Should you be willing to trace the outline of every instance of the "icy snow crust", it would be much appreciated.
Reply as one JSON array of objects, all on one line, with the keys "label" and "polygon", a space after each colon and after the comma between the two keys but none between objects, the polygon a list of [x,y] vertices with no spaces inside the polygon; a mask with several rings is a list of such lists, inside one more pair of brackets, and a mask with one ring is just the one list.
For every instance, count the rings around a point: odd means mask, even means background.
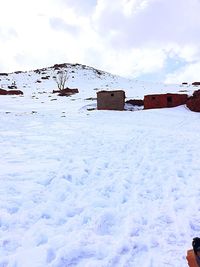
[{"label": "icy snow crust", "polygon": [[[138,98],[149,92],[153,93],[173,90],[178,91],[183,88],[179,86],[167,86],[156,84],[149,84],[126,79],[105,73],[99,77],[92,68],[82,69],[80,65],[75,66],[68,64],[68,71],[75,71],[70,76],[67,86],[79,88],[80,93],[69,97],[60,97],[50,92],[57,87],[52,79],[43,81],[39,84],[34,82],[42,76],[33,72],[11,74],[7,77],[0,77],[0,84],[6,87],[13,79],[24,92],[24,96],[0,96],[0,145],[1,157],[0,180],[0,267],[66,267],[70,266],[89,267],[135,267],[139,266],[150,267],[175,266],[180,267],[187,266],[185,258],[187,249],[191,247],[192,237],[200,235],[200,219],[199,214],[200,188],[198,179],[200,175],[200,115],[187,110],[185,106],[168,109],[152,110],[129,112],[86,110],[96,106],[96,100],[86,100],[86,98],[95,97],[98,90],[107,88],[124,89],[129,98]],[[48,68],[45,73],[55,75],[54,68]],[[186,90],[193,90],[189,86]]]}]

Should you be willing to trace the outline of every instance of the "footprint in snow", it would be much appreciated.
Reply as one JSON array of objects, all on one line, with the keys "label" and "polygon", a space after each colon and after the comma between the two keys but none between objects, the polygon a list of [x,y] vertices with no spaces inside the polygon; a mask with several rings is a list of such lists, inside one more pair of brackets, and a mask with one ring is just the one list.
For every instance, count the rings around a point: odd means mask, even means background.
[{"label": "footprint in snow", "polygon": [[73,249],[64,255],[60,257],[57,261],[54,266],[57,267],[61,267],[78,266],[83,266],[85,265],[81,265],[80,262],[85,260],[86,259],[90,258],[94,256],[94,252],[89,250],[85,250],[80,248],[78,248],[73,250]]},{"label": "footprint in snow", "polygon": [[200,224],[198,220],[194,221],[190,221],[190,228],[194,231],[200,232]]},{"label": "footprint in snow", "polygon": [[46,235],[41,234],[41,235],[38,236],[36,240],[36,245],[39,246],[46,244],[48,241],[48,239]]},{"label": "footprint in snow", "polygon": [[66,215],[68,216],[66,217],[73,217],[82,213],[83,212],[83,208],[71,208],[71,209],[67,211]]},{"label": "footprint in snow", "polygon": [[111,234],[112,231],[114,226],[115,226],[116,221],[115,216],[111,213],[106,213],[102,215],[101,215],[99,219],[97,221],[96,226],[96,230],[97,234],[102,235],[107,235]]},{"label": "footprint in snow", "polygon": [[47,250],[46,261],[48,263],[50,263],[56,258],[56,254],[54,250],[50,248],[50,249]]},{"label": "footprint in snow", "polygon": [[0,263],[0,267],[7,267],[8,266],[8,262],[7,261],[3,261],[1,262]]},{"label": "footprint in snow", "polygon": [[18,212],[19,208],[17,207],[11,207],[7,209],[8,213],[10,214],[14,214]]},{"label": "footprint in snow", "polygon": [[138,254],[138,253],[142,254],[140,253],[145,253],[149,250],[148,249],[147,245],[140,243],[138,243],[134,245],[132,249],[132,254],[131,252],[132,256],[134,256]]}]

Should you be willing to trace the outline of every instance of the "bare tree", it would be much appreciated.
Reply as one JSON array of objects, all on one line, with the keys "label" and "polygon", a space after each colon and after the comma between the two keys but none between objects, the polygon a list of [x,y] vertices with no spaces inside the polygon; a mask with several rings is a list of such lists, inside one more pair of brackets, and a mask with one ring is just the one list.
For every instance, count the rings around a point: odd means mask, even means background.
[{"label": "bare tree", "polygon": [[59,90],[63,90],[65,88],[65,84],[69,77],[67,71],[63,70],[62,70],[58,72],[57,75],[56,77],[55,75],[55,80],[57,84],[57,86]]}]

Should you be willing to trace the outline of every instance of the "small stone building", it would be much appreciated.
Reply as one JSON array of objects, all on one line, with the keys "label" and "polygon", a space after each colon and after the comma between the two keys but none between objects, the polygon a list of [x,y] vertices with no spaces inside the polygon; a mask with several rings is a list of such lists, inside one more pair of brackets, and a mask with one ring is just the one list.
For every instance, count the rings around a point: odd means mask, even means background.
[{"label": "small stone building", "polygon": [[100,110],[124,110],[125,100],[125,92],[122,90],[116,90],[114,91],[101,91],[97,92],[97,109]]},{"label": "small stone building", "polygon": [[164,108],[175,107],[181,105],[186,104],[188,97],[188,95],[186,94],[178,94],[166,93],[168,94],[164,94],[146,95],[144,98],[144,109]]}]

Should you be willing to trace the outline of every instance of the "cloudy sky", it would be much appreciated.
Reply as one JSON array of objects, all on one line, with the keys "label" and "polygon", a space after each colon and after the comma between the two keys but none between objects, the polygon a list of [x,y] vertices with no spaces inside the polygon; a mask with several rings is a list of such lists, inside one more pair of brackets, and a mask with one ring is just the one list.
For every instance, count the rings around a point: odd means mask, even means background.
[{"label": "cloudy sky", "polygon": [[145,80],[171,82],[176,82],[200,80],[200,0],[5,0],[0,0],[1,13],[0,18],[0,72],[9,72],[19,70],[28,70],[66,62],[84,64],[124,76]]}]

